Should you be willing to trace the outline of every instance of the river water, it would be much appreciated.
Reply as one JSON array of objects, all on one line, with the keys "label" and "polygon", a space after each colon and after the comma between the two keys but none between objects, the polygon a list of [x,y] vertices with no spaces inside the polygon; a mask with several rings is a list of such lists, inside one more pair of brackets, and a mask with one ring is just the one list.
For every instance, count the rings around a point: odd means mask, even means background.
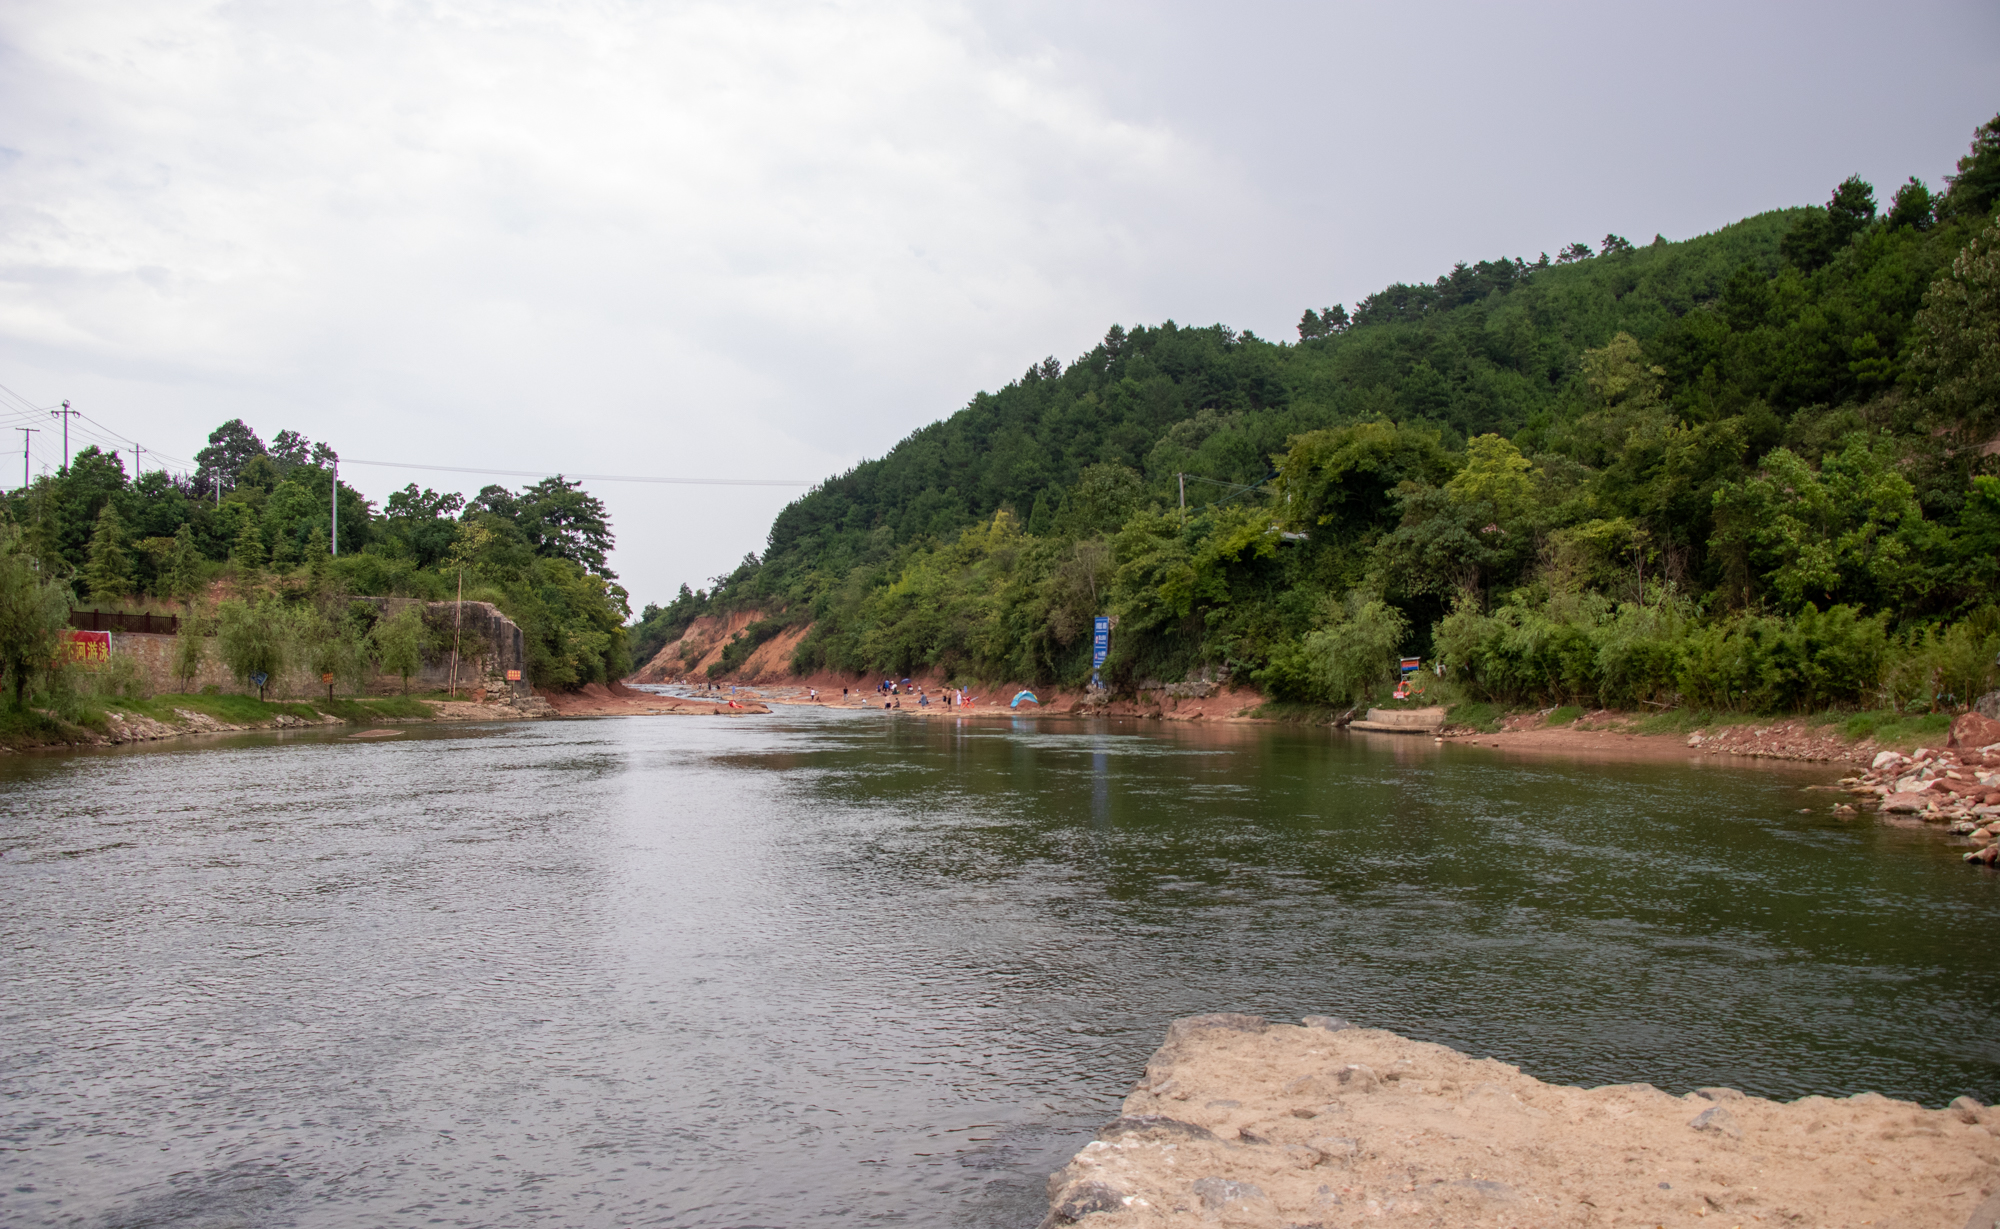
[{"label": "river water", "polygon": [[1033,1225],[1047,1174],[1109,1117],[1173,1017],[1211,1010],[1339,1014],[1575,1083],[1647,1081],[1676,1092],[1716,1082],[1782,1098],[1872,1089],[1937,1105],[1960,1093],[2000,1096],[2000,879],[1965,867],[1937,835],[1830,817],[1826,770],[1522,760],[1489,749],[1311,730],[1028,719],[947,719],[790,709],[769,717],[620,719],[413,730],[394,739],[272,735],[137,751],[9,757],[0,768],[0,1221],[11,1226]]}]

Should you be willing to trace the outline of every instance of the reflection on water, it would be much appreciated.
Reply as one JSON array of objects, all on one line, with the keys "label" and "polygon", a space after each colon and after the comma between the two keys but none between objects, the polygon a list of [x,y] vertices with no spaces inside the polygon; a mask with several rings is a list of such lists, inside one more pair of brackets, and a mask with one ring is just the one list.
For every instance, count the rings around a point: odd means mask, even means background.
[{"label": "reflection on water", "polygon": [[3,1220],[8,1225],[566,1225],[1033,1224],[1044,1178],[1116,1105],[1171,1017],[1200,1011],[1331,1012],[1517,1063],[1548,1080],[1734,1086],[1781,1097],[1869,1089],[1928,1101],[2000,1094],[1996,1033],[1995,876],[1966,870],[1935,835],[1831,820],[1815,772],[1510,761],[1489,750],[1268,728],[932,718],[790,710],[765,718],[618,720],[421,731],[393,740],[236,738],[229,746],[13,759],[0,765]]}]

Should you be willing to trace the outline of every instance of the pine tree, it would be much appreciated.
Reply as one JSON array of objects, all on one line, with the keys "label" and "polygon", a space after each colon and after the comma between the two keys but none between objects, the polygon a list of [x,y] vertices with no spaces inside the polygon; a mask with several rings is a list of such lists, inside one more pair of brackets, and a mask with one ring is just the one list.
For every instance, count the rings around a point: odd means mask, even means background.
[{"label": "pine tree", "polygon": [[161,579],[164,596],[174,600],[191,600],[200,583],[200,557],[194,542],[191,526],[184,522],[175,532],[164,575]]},{"label": "pine tree", "polygon": [[316,526],[311,531],[306,546],[306,566],[310,589],[315,593],[323,593],[327,591],[330,566],[330,549],[326,529]]},{"label": "pine tree", "polygon": [[106,502],[99,514],[89,548],[89,560],[84,572],[84,581],[93,603],[115,602],[132,591],[130,557],[126,547],[122,522],[113,504]]},{"label": "pine tree", "polygon": [[268,556],[259,527],[255,520],[246,517],[234,543],[231,558],[236,567],[239,583],[245,585],[253,584],[261,575],[261,570]]}]

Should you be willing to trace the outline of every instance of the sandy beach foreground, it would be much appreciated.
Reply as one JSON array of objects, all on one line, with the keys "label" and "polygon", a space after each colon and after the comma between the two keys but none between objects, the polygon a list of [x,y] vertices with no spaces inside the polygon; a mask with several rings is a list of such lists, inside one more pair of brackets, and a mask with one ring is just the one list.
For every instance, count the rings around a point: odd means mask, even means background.
[{"label": "sandy beach foreground", "polygon": [[1777,1103],[1719,1087],[1675,1096],[1642,1083],[1585,1089],[1543,1083],[1509,1065],[1322,1016],[1293,1027],[1243,1015],[1211,1015],[1176,1021],[1114,1121],[1049,1180],[1050,1210],[1042,1229],[1077,1224],[1101,1229],[1225,1225],[1275,1229],[1407,1223],[1429,1226],[1853,1226],[1991,1229],[2000,1212],[2000,1112],[1963,1097],[1941,1111],[1871,1093]]}]

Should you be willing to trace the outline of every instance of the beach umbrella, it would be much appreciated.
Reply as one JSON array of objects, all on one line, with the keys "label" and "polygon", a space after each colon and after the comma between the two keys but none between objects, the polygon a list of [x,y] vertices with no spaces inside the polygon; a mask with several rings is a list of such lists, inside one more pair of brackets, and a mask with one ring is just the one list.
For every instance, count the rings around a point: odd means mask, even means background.
[{"label": "beach umbrella", "polygon": [[1022,690],[1014,696],[1009,708],[1017,708],[1023,700],[1039,705],[1039,701],[1030,690]]}]

